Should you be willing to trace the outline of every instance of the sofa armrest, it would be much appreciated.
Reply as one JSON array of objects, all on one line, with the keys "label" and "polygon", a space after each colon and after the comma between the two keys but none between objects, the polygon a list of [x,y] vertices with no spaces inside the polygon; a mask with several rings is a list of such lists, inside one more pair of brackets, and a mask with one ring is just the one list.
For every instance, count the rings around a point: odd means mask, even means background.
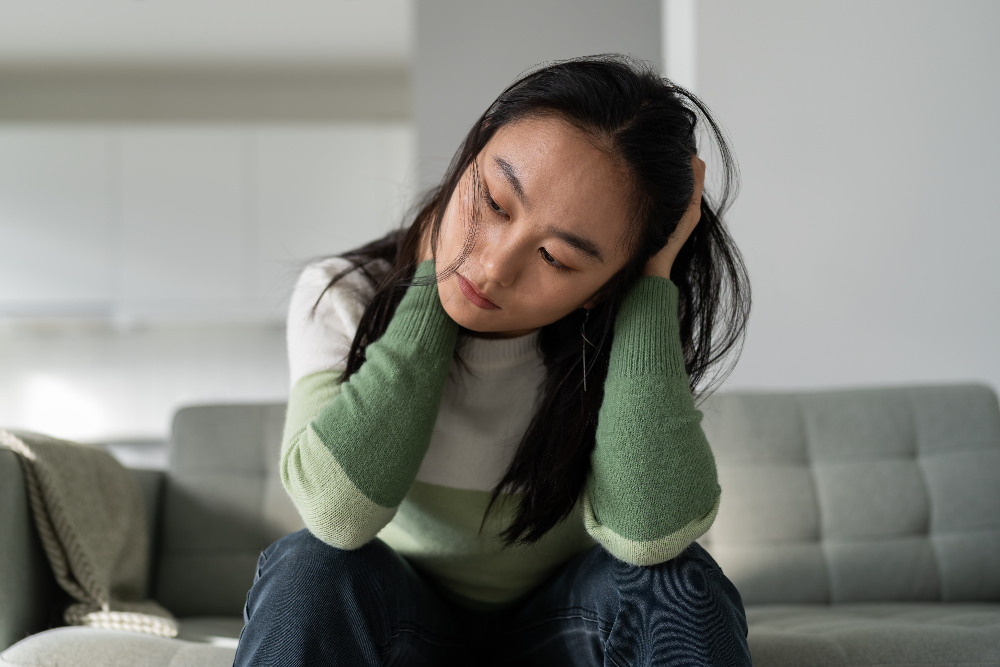
[{"label": "sofa armrest", "polygon": [[[17,455],[7,449],[0,449],[0,652],[27,636],[62,623],[57,613],[69,599],[56,582],[41,544],[33,519],[21,463]],[[135,475],[146,511],[150,548],[150,573],[153,572],[157,554],[159,509],[165,474],[161,471],[129,470]],[[149,589],[149,578],[147,578],[146,595]]]},{"label": "sofa armrest", "polygon": [[55,581],[37,534],[31,514],[21,463],[13,452],[0,448],[0,651],[25,637],[48,627],[50,610],[62,593]]}]

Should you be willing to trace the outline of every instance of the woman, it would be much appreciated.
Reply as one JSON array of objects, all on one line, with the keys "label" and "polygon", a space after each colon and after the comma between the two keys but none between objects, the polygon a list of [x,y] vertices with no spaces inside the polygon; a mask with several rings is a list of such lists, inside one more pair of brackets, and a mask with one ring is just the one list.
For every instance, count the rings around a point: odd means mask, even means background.
[{"label": "woman", "polygon": [[[745,270],[720,218],[736,176],[726,143],[702,103],[643,64],[617,55],[557,62],[525,76],[507,88],[473,126],[439,187],[430,193],[409,227],[342,256],[308,266],[293,293],[288,328],[292,380],[281,459],[282,480],[308,527],[273,544],[261,556],[236,659],[236,665],[448,665],[750,664],[741,597],[707,553],[694,542],[712,523],[721,501],[715,466],[691,391],[743,336],[749,304]],[[705,164],[696,156],[695,134],[703,118],[721,150],[724,186],[718,207],[702,197]]]}]

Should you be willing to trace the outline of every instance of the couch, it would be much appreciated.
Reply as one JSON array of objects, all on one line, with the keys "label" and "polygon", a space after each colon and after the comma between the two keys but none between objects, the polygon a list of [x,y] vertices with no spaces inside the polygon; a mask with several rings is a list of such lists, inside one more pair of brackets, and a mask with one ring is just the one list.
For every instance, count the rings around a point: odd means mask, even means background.
[{"label": "couch", "polygon": [[[716,456],[724,498],[715,525],[701,540],[740,590],[746,607],[752,656],[756,667],[932,665],[1000,666],[1000,411],[995,393],[986,386],[962,385],[780,393],[719,393],[702,403],[703,424]],[[183,667],[230,665],[242,622],[242,607],[260,549],[302,525],[277,476],[283,405],[193,406],[178,411],[173,422],[170,466],[167,472],[135,471],[147,506],[154,556],[149,575],[149,594],[179,617],[181,633],[176,640],[87,628],[51,628],[60,597],[31,524],[20,467],[10,452],[0,450],[0,651],[0,666],[117,664]]]}]

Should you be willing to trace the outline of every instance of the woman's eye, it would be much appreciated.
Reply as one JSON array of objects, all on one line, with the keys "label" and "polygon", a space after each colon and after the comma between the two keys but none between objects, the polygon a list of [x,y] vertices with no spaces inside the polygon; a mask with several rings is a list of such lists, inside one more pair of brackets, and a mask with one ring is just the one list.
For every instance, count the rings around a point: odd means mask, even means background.
[{"label": "woman's eye", "polygon": [[503,209],[494,199],[485,184],[482,184],[480,190],[481,198],[494,213],[503,217],[509,217]]},{"label": "woman's eye", "polygon": [[544,261],[554,268],[558,269],[562,271],[570,271],[569,267],[564,266],[548,253],[543,246],[539,251]]},{"label": "woman's eye", "polygon": [[502,215],[506,215],[506,213],[495,201],[488,193],[487,196],[487,203],[490,208],[496,213]]}]

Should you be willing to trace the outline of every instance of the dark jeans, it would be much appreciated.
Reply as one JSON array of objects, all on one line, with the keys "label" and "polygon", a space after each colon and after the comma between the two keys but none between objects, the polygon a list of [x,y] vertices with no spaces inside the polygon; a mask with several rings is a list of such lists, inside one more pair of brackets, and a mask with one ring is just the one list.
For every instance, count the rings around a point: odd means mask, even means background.
[{"label": "dark jeans", "polygon": [[446,600],[403,558],[377,539],[354,551],[345,551],[329,546],[304,529],[278,540],[260,555],[255,582],[247,597],[244,626],[234,665],[344,665],[352,667],[370,665],[518,665],[595,665],[635,666],[642,665],[750,665],[745,617],[740,595],[707,552],[695,543],[671,561],[650,567],[628,566],[598,546],[572,559],[513,609],[485,612],[470,610]]}]

